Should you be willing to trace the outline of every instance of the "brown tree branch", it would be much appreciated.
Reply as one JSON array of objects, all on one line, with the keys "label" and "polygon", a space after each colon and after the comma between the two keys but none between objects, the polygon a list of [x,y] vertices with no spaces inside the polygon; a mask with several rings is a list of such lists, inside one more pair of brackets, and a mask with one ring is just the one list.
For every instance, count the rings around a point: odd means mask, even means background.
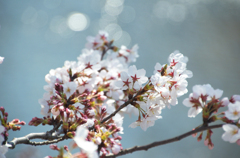
[{"label": "brown tree branch", "polygon": [[105,156],[105,158],[115,158],[115,157],[131,153],[137,151],[143,150],[147,150],[154,147],[170,143],[178,141],[180,141],[180,140],[189,136],[196,133],[210,129],[218,128],[222,127],[223,124],[219,124],[217,125],[207,126],[203,126],[191,131],[185,133],[176,137],[160,141],[154,142],[153,143],[141,146],[137,146],[130,148],[122,150],[122,151],[115,155],[111,154],[112,155]]},{"label": "brown tree branch", "polygon": [[[23,137],[15,138],[11,141],[9,142],[7,142],[6,146],[11,149],[14,149],[17,144],[28,144],[37,146],[38,145],[45,145],[49,144],[56,143],[65,139],[68,139],[64,136],[58,136],[63,133],[59,132],[56,132],[52,133],[48,132],[44,132],[42,133],[31,133]],[[48,141],[40,142],[30,142],[32,141],[29,141],[33,139],[41,139],[46,140]]]}]

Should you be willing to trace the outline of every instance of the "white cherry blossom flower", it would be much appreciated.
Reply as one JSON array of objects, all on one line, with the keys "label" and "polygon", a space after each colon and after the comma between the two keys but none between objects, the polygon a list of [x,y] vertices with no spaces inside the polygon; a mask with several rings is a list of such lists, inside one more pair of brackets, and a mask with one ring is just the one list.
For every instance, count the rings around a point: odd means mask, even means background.
[{"label": "white cherry blossom flower", "polygon": [[148,127],[154,126],[156,120],[161,118],[161,116],[157,116],[153,115],[155,116],[145,116],[147,117],[140,119],[142,120],[137,120],[137,121],[132,123],[132,124],[129,125],[129,127],[133,128],[137,128],[135,127],[139,126],[143,129],[142,130],[146,131]]},{"label": "white cherry blossom flower", "polygon": [[142,130],[146,131],[148,127],[154,126],[156,120],[160,118],[161,118],[161,116],[157,117],[158,116],[148,116],[150,117],[143,118],[141,121],[140,126],[142,129]]},{"label": "white cherry blossom flower", "polygon": [[86,44],[86,48],[91,49],[97,49],[101,46],[102,46],[105,40],[109,40],[107,39],[108,37],[108,33],[104,31],[99,31],[99,32],[96,37],[88,36],[87,39],[88,43]]},{"label": "white cherry blossom flower", "polygon": [[147,82],[148,80],[149,79],[145,76],[146,72],[144,69],[139,69],[138,71],[135,65],[131,66],[128,68],[128,73],[131,78],[132,78],[133,82],[137,82],[136,81],[141,85]]},{"label": "white cherry blossom flower", "polygon": [[132,88],[133,82],[132,77],[131,79],[127,72],[122,72],[121,75],[121,81],[116,81],[114,85],[117,87],[122,88],[120,89],[125,90],[129,88]]},{"label": "white cherry blossom flower", "polygon": [[193,106],[196,104],[192,102],[191,101],[192,96],[193,98],[193,93],[192,93],[188,96],[190,97],[183,100],[183,104],[188,107],[190,107],[189,111],[188,112],[188,117],[196,117],[196,115],[200,113],[201,111],[202,113],[202,105],[200,104],[197,106]]},{"label": "white cherry blossom flower", "polygon": [[[218,99],[222,96],[223,91],[218,89],[214,90],[210,84],[206,84],[204,85],[197,85],[193,86],[193,94],[192,92],[189,96],[189,98],[184,99],[183,104],[188,107],[190,107],[189,111],[188,112],[188,117],[194,117],[202,111],[202,109],[206,103],[207,101],[211,101],[213,98]],[[202,96],[207,97],[207,99],[202,100]]]},{"label": "white cherry blossom flower", "polygon": [[230,124],[226,124],[222,126],[224,131],[226,132],[222,135],[222,139],[225,141],[229,141],[231,143],[235,143],[239,138],[240,140],[240,129],[235,125]]},{"label": "white cherry blossom flower", "polygon": [[230,103],[228,105],[228,111],[225,112],[225,115],[228,119],[233,120],[238,120],[240,117],[240,102],[238,101],[237,100],[234,104]]},{"label": "white cherry blossom flower", "polygon": [[162,76],[158,73],[154,74],[156,75],[152,75],[150,81],[151,79],[152,84],[153,84],[156,91],[161,92],[162,89],[165,85],[170,79],[170,78],[166,76]]},{"label": "white cherry blossom flower", "polygon": [[149,116],[158,116],[156,117],[161,118],[161,116],[159,116],[161,113],[162,107],[159,105],[151,105],[148,110],[147,113]]},{"label": "white cherry blossom flower", "polygon": [[80,148],[89,155],[92,155],[93,158],[96,154],[97,156],[97,145],[92,142],[90,142],[85,140],[88,134],[88,130],[84,127],[83,126],[79,126],[76,131],[76,133],[73,139],[78,146]]},{"label": "white cherry blossom flower", "polygon": [[49,116],[50,115],[49,110],[49,106],[47,102],[47,100],[43,99],[39,99],[38,101],[41,106],[41,114],[45,116]]},{"label": "white cherry blossom flower", "polygon": [[139,47],[137,46],[139,45],[135,45],[131,48],[133,49],[129,49],[125,46],[121,46],[120,50],[119,51],[120,54],[125,56],[126,58],[127,56],[127,61],[128,63],[132,62],[136,62],[136,58],[140,57],[139,56],[137,51]]},{"label": "white cherry blossom flower", "polygon": [[122,134],[123,134],[123,126],[122,128],[123,120],[123,116],[121,116],[121,115],[117,113],[114,117],[111,118],[115,121],[114,122],[119,129],[120,127],[120,129],[119,133]]},{"label": "white cherry blossom flower", "polygon": [[139,127],[141,122],[139,121],[137,121],[132,123],[128,126],[132,128],[136,128],[138,125]]},{"label": "white cherry blossom flower", "polygon": [[184,55],[179,52],[179,50],[175,50],[174,52],[170,54],[168,59],[169,63],[175,62],[179,62],[186,63],[188,62],[188,58],[184,56]]},{"label": "white cherry blossom flower", "polygon": [[55,88],[53,84],[50,85],[49,83],[49,85],[45,85],[44,88],[45,91],[46,89],[47,93],[44,93],[44,98],[43,96],[44,99],[49,100],[51,96],[55,95]]},{"label": "white cherry blossom flower", "polygon": [[77,88],[77,84],[74,82],[68,82],[62,85],[63,87],[64,92],[66,95],[68,99],[74,92],[75,92]]},{"label": "white cherry blossom flower", "polygon": [[150,105],[154,104],[158,104],[161,98],[160,94],[155,92],[154,93],[150,93],[147,100],[147,104]]},{"label": "white cherry blossom flower", "polygon": [[153,73],[153,74],[160,73],[162,69],[164,66],[163,64],[163,67],[160,63],[156,63],[155,68],[154,66],[155,69]]}]

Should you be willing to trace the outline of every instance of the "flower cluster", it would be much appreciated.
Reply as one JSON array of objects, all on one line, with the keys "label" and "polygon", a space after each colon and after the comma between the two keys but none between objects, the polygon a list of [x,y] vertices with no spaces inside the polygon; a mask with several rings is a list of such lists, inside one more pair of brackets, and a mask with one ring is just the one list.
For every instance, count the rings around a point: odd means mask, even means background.
[{"label": "flower cluster", "polygon": [[[137,44],[130,49],[125,46],[118,47],[113,45],[113,40],[108,40],[108,34],[100,30],[98,35],[94,37],[88,36],[86,47],[76,61],[65,61],[64,66],[59,68],[50,70],[45,77],[47,84],[43,88],[47,91],[39,101],[43,118],[34,117],[28,124],[34,126],[49,124],[54,128],[50,131],[46,132],[48,136],[57,136],[56,141],[72,138],[71,148],[80,147],[81,151],[74,154],[71,154],[67,146],[60,148],[53,144],[50,145],[50,149],[59,151],[58,157],[67,157],[74,158],[78,157],[91,158],[105,157],[107,155],[117,155],[122,149],[120,134],[123,134],[123,122],[124,114],[133,114],[138,115],[137,120],[128,126],[135,129],[138,125],[145,131],[150,127],[154,125],[156,120],[160,119],[162,110],[167,107],[169,108],[178,104],[178,98],[188,92],[187,88],[188,84],[187,79],[193,76],[191,71],[187,69],[188,58],[178,51],[171,53],[168,59],[169,64],[163,64],[157,63],[151,77],[147,77],[145,69],[139,69],[134,65],[129,65],[139,57]],[[214,146],[211,139],[213,132],[208,125],[213,122],[220,120],[226,123],[222,127],[225,132],[222,136],[222,139],[231,143],[236,143],[240,145],[240,95],[233,95],[230,99],[226,98],[220,99],[224,91],[217,89],[213,89],[211,85],[207,84],[203,85],[196,85],[192,88],[193,92],[182,103],[189,108],[188,117],[195,117],[202,112],[202,118],[203,124],[193,130],[200,129],[193,135],[196,136],[199,131],[208,130],[203,143],[211,150]],[[6,113],[4,108],[0,107],[0,117],[1,121],[0,130],[0,157],[4,158],[8,148],[6,147],[8,136],[8,130],[12,129],[14,131],[22,129],[19,125],[25,125],[25,122],[15,119],[11,122],[7,122],[8,113]],[[218,113],[220,107],[228,107],[227,111]],[[201,132],[197,138],[198,141],[202,140],[203,132]],[[0,56],[0,65],[4,58]],[[52,158],[50,155],[45,158]]]},{"label": "flower cluster", "polygon": [[227,122],[228,124],[223,125],[223,130],[226,132],[222,135],[222,139],[225,141],[229,141],[231,143],[236,143],[236,141],[239,146],[240,144],[240,95],[233,95],[229,101],[228,98],[225,98],[225,104],[227,105],[228,109],[226,112],[225,110],[225,114],[226,118],[230,121]]},{"label": "flower cluster", "polygon": [[[123,133],[123,129],[122,125],[123,121],[124,113],[133,114],[139,114],[137,121],[129,126],[134,127],[140,126],[145,132],[149,126],[153,126],[156,120],[160,118],[161,110],[167,106],[173,105],[177,105],[177,98],[187,92],[187,83],[186,78],[192,77],[192,72],[186,69],[187,57],[183,56],[179,51],[176,51],[169,56],[169,63],[161,66],[158,62],[155,67],[154,75],[149,80],[144,69],[138,69],[135,65],[129,66],[130,62],[135,62],[138,55],[138,46],[136,45],[129,49],[125,46],[117,47],[113,45],[113,41],[108,41],[108,33],[102,31],[95,37],[88,37],[86,47],[78,58],[78,62],[72,61],[66,61],[63,67],[52,70],[45,76],[45,80],[49,84],[43,87],[47,91],[39,101],[41,105],[41,113],[45,116],[41,118],[34,117],[28,124],[36,126],[40,124],[45,125],[45,124],[54,125],[62,123],[62,131],[69,137],[73,138],[77,144],[82,150],[80,154],[95,155],[92,150],[92,154],[80,145],[80,136],[74,136],[76,131],[84,131],[82,137],[88,141],[93,143],[99,146],[100,156],[111,154],[117,154],[123,148],[120,141],[122,138],[118,135]],[[121,112],[112,117],[106,121],[102,120],[119,108],[121,108]],[[128,100],[132,101],[124,108],[120,106]]]},{"label": "flower cluster", "polygon": [[21,129],[21,126],[18,125],[23,125],[27,124],[23,121],[18,120],[20,119],[14,119],[10,122],[8,122],[8,114],[5,110],[4,107],[0,107],[0,118],[1,122],[0,127],[0,158],[5,158],[5,155],[8,150],[7,146],[5,145],[9,135],[8,131],[10,130],[17,131]]},{"label": "flower cluster", "polygon": [[[134,105],[134,110],[137,115],[137,113],[142,114],[142,118],[140,114],[138,120],[129,126],[133,128],[140,126],[146,132],[147,128],[154,125],[156,120],[160,118],[161,110],[166,107],[166,106],[170,108],[170,105],[176,105],[178,102],[177,98],[188,92],[187,91],[187,87],[188,83],[186,78],[192,78],[192,72],[186,69],[186,64],[189,59],[178,51],[174,51],[176,52],[171,53],[169,57],[169,65],[166,64],[162,65],[158,63],[155,65],[154,75],[151,76],[149,83],[145,85],[145,89],[146,89],[139,100],[130,106],[127,107],[127,111],[131,111],[131,109]],[[142,84],[147,81],[147,77],[145,77],[145,71],[141,69],[142,70],[138,70],[133,66],[129,68],[128,73],[121,73],[122,89],[130,91],[130,93],[134,91],[138,91],[139,89],[143,89]]]},{"label": "flower cluster", "polygon": [[[44,116],[44,118],[33,118],[29,123],[29,125],[49,124],[50,125],[58,124],[62,121],[63,122],[62,129],[69,137],[73,137],[78,127],[91,128],[95,129],[88,132],[87,139],[97,145],[101,145],[101,155],[106,155],[110,153],[117,154],[122,149],[120,141],[122,137],[118,135],[123,133],[123,129],[122,125],[123,121],[123,115],[117,114],[106,122],[101,123],[102,120],[118,108],[127,98],[123,90],[117,89],[114,84],[114,82],[120,79],[120,73],[127,69],[129,64],[134,61],[135,61],[138,56],[136,44],[131,50],[123,46],[120,48],[112,45],[113,41],[108,41],[108,35],[106,32],[100,31],[96,37],[88,37],[87,40],[86,49],[83,49],[82,54],[78,57],[78,61],[66,61],[63,67],[52,70],[45,76],[45,80],[49,84],[43,87],[47,91],[39,101],[41,105],[41,112]],[[78,142],[77,145],[82,148]]]},{"label": "flower cluster", "polygon": [[185,106],[190,107],[190,108],[188,112],[188,117],[194,117],[198,114],[204,110],[203,115],[204,115],[203,118],[207,118],[204,120],[207,120],[212,113],[217,111],[218,109],[218,108],[222,106],[222,102],[218,102],[220,101],[218,100],[222,95],[223,91],[218,89],[215,90],[208,84],[204,85],[196,85],[191,89],[193,89],[193,93],[190,94],[189,97],[184,100],[183,103]]},{"label": "flower cluster", "polygon": [[[233,143],[237,142],[240,146],[240,96],[238,95],[233,95],[230,100],[226,97],[221,100],[220,99],[223,93],[223,91],[218,89],[215,90],[208,84],[204,85],[195,85],[193,88],[193,93],[190,94],[189,97],[184,100],[183,103],[185,106],[190,107],[188,114],[189,117],[194,117],[203,111],[202,115],[203,121],[203,126],[207,126],[209,123],[214,122],[217,120],[220,120],[226,123],[228,123],[222,126],[225,132],[222,136],[223,141],[230,141],[228,142]],[[207,135],[204,142],[205,145],[212,149],[214,145],[213,144],[211,140],[211,135],[213,134],[212,130],[207,130]],[[216,114],[221,107],[228,107],[228,110],[224,112],[217,114]],[[202,131],[198,138],[198,142],[202,139],[202,135]],[[226,115],[222,117],[218,116],[221,115]]]}]

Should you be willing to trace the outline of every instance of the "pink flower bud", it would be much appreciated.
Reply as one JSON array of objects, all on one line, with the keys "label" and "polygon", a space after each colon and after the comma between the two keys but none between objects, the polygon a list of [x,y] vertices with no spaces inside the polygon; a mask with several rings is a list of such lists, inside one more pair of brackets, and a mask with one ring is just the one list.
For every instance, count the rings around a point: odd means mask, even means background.
[{"label": "pink flower bud", "polygon": [[211,151],[214,147],[214,143],[213,145],[212,143],[208,145],[208,147]]},{"label": "pink flower bud", "polygon": [[8,113],[6,112],[3,114],[7,117],[8,117]]},{"label": "pink flower bud", "polygon": [[5,110],[4,107],[0,107],[0,110],[3,114]]},{"label": "pink flower bud", "polygon": [[65,149],[68,153],[69,150],[67,146],[65,144],[64,147],[64,151]]},{"label": "pink flower bud", "polygon": [[208,146],[208,144],[209,140],[207,139],[204,140],[204,145],[207,146]]},{"label": "pink flower bud", "polygon": [[23,121],[22,121],[18,124],[23,125],[27,124]]},{"label": "pink flower bud", "polygon": [[50,147],[50,149],[59,151],[60,150],[57,146],[57,145],[52,144],[48,147]]},{"label": "pink flower bud", "polygon": [[202,134],[204,133],[202,133],[198,136],[197,140],[198,142],[202,140]]},{"label": "pink flower bud", "polygon": [[16,124],[20,122],[20,120],[18,119],[14,119],[12,122]]},{"label": "pink flower bud", "polygon": [[122,137],[120,136],[115,137],[117,138],[113,138],[116,140],[122,140]]},{"label": "pink flower bud", "polygon": [[106,109],[106,106],[102,106],[101,109],[101,111],[102,113],[106,111],[107,107]]},{"label": "pink flower bud", "polygon": [[100,96],[100,100],[103,101],[107,99],[107,97],[105,96]]},{"label": "pink flower bud", "polygon": [[59,107],[60,106],[55,105],[51,110],[51,112],[54,116],[58,116],[60,114]]}]

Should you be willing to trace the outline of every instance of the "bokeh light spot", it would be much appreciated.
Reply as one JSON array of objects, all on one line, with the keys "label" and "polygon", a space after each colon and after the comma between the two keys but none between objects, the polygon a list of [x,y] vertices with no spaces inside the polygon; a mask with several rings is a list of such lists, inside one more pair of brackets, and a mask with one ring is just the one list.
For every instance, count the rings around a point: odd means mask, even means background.
[{"label": "bokeh light spot", "polygon": [[81,13],[74,13],[70,15],[68,19],[68,25],[71,30],[76,31],[82,31],[86,29],[88,25],[88,20],[86,16],[87,15],[85,15]]}]

